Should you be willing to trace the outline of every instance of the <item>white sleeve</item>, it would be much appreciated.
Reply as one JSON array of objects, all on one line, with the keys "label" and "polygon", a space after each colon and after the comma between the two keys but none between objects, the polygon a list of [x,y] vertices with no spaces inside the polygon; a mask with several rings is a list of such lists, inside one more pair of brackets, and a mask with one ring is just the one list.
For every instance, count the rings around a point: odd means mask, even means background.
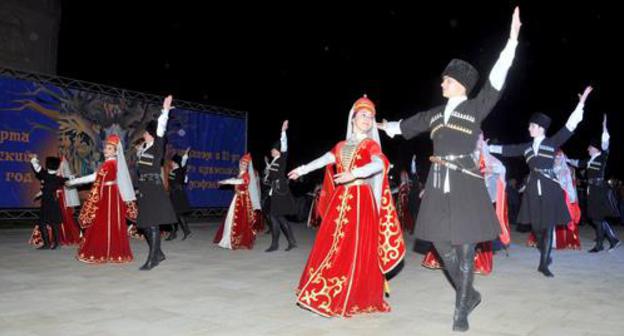
[{"label": "white sleeve", "polygon": [[389,122],[387,123],[387,127],[384,129],[383,129],[388,136],[392,138],[396,135],[401,134],[402,134],[400,127],[400,122],[402,121],[397,121],[393,122]]},{"label": "white sleeve", "polygon": [[169,113],[170,111],[165,109],[161,109],[161,114],[158,118],[157,135],[158,137],[162,137],[165,135],[168,119]]},{"label": "white sleeve", "polygon": [[40,164],[38,159],[35,157],[34,156],[31,160],[31,163],[35,171],[38,173],[40,172],[42,168]]},{"label": "white sleeve", "polygon": [[566,127],[569,131],[573,132],[581,121],[583,120],[583,112],[584,104],[579,102],[575,109],[570,116],[567,122],[566,123]]},{"label": "white sleeve", "polygon": [[328,165],[336,162],[336,158],[331,152],[327,152],[322,156],[318,158],[307,164],[301,166],[296,169],[297,174],[301,176],[305,175],[312,171],[319,169]]},{"label": "white sleeve", "polygon": [[184,154],[182,157],[181,162],[181,167],[185,167],[188,159],[188,154]]},{"label": "white sleeve", "polygon": [[504,84],[508,71],[512,64],[515,56],[515,51],[519,41],[515,40],[509,39],[505,47],[501,53],[497,61],[491,71],[489,76],[489,80],[491,84],[496,90],[500,91]]},{"label": "white sleeve", "polygon": [[351,170],[352,175],[357,178],[366,178],[380,172],[384,169],[384,165],[382,160],[378,156],[374,156],[371,158],[371,162],[361,167]]},{"label": "white sleeve", "polygon": [[578,169],[579,164],[579,160],[577,159],[568,159],[570,158],[566,159],[566,162],[570,165],[574,167],[577,167]]},{"label": "white sleeve", "polygon": [[500,145],[488,145],[488,151],[492,154],[502,154],[502,146]]},{"label": "white sleeve", "polygon": [[609,148],[610,140],[610,136],[607,129],[605,128],[603,131],[601,138],[601,146],[603,151],[607,151]]},{"label": "white sleeve", "polygon": [[235,185],[239,185],[244,183],[244,180],[240,178],[228,178],[230,179],[223,180],[218,183],[222,184]]},{"label": "white sleeve", "polygon": [[287,152],[288,148],[286,131],[282,131],[281,133],[280,142],[280,147],[281,145],[280,151],[283,152]]},{"label": "white sleeve", "polygon": [[96,173],[93,173],[88,175],[70,180],[67,183],[68,186],[75,186],[85,184],[93,183],[96,179]]}]

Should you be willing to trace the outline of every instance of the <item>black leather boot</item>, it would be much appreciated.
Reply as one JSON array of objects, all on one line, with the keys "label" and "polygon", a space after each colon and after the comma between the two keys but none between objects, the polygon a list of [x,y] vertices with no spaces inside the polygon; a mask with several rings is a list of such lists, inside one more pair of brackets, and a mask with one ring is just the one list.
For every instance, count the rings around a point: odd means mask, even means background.
[{"label": "black leather boot", "polygon": [[48,231],[46,225],[38,225],[40,233],[41,236],[43,241],[43,245],[37,248],[37,249],[41,250],[46,249],[50,249],[50,243]]},{"label": "black leather boot", "polygon": [[542,234],[543,240],[541,245],[542,249],[540,260],[540,264],[537,270],[547,277],[554,277],[554,274],[549,270],[549,266],[552,261],[550,256],[552,249],[552,234],[553,236],[552,230],[547,230]]},{"label": "black leather boot", "polygon": [[271,244],[269,248],[264,251],[267,252],[271,252],[276,251],[279,247],[279,246],[280,224],[278,219],[276,217],[272,216],[271,217],[271,229],[272,239]]},{"label": "black leather boot", "polygon": [[596,253],[601,251],[604,250],[603,244],[605,237],[605,230],[604,232],[605,226],[605,222],[603,221],[593,220],[593,223],[595,227],[596,231],[596,238],[594,247],[587,252],[592,253]]},{"label": "black leather boot", "polygon": [[150,270],[158,265],[159,262],[157,257],[158,249],[156,246],[156,240],[159,236],[160,232],[157,226],[151,226],[151,227],[144,229],[144,235],[148,244],[149,248],[148,256],[146,261],[144,265],[140,267],[140,270]]},{"label": "black leather boot", "polygon": [[161,248],[161,239],[160,232],[158,228],[158,226],[156,226],[156,230],[158,233],[155,238],[154,241],[154,245],[156,249],[156,254],[157,262],[155,266],[154,264],[154,267],[158,265],[158,264],[166,259],[166,257],[164,253]]},{"label": "black leather boot", "polygon": [[169,235],[169,236],[164,240],[169,241],[173,240],[177,238],[178,224],[179,223],[174,223],[176,224],[172,224],[172,230]]},{"label": "black leather boot", "polygon": [[183,216],[180,216],[179,218],[179,222],[183,232],[183,236],[182,241],[186,240],[191,234],[188,224],[186,220]]},{"label": "black leather boot", "polygon": [[285,251],[289,251],[292,249],[297,247],[291,225],[286,219],[282,219],[280,223],[281,228],[285,235],[287,239],[288,243],[288,245]]},{"label": "black leather boot", "polygon": [[50,241],[52,245],[51,249],[56,249],[60,247],[60,240],[59,225],[57,224],[53,224],[55,225],[50,225],[52,229],[53,239],[50,239]]},{"label": "black leather boot", "polygon": [[466,332],[469,328],[468,315],[471,310],[470,289],[472,286],[472,282],[474,275],[472,270],[467,270],[461,269],[458,278],[456,296],[456,305],[453,320],[453,331]]}]

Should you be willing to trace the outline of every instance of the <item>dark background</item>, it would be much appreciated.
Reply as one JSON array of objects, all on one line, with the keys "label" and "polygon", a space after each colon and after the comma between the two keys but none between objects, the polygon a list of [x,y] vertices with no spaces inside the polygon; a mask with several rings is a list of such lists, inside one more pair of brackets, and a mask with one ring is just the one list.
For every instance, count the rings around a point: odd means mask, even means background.
[{"label": "dark background", "polygon": [[[550,135],[563,126],[585,85],[592,84],[595,89],[588,101],[584,120],[564,149],[572,158],[587,155],[585,150],[591,137],[600,136],[602,113],[608,113],[611,136],[610,176],[622,177],[622,147],[620,99],[620,62],[621,27],[615,6],[595,1],[573,4],[566,2],[524,1],[448,1],[424,5],[419,2],[398,5],[385,2],[352,4],[307,2],[296,5],[232,2],[228,5],[203,5],[179,1],[160,6],[152,2],[108,1],[104,2],[62,1],[58,56],[58,75],[163,95],[171,93],[176,98],[249,111],[248,146],[259,168],[272,143],[278,139],[282,119],[290,119],[290,166],[294,167],[321,155],[345,136],[348,111],[355,100],[365,92],[378,106],[378,119],[396,120],[441,103],[440,73],[452,57],[464,58],[480,69],[482,84],[508,38],[513,7],[520,4],[522,25],[515,62],[508,75],[503,97],[483,126],[487,138],[504,143],[528,141],[527,121],[531,113],[542,110],[553,118]],[[382,135],[384,151],[398,168],[405,167],[412,154],[417,153],[420,172],[424,175],[432,145],[426,134],[410,141],[390,139]],[[526,170],[522,159],[507,161],[510,175],[520,177]]]}]

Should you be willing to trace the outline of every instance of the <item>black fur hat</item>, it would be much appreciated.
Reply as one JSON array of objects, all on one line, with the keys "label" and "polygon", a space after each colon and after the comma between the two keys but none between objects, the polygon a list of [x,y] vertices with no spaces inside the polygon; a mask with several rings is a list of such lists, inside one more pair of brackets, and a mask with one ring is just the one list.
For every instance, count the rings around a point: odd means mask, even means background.
[{"label": "black fur hat", "polygon": [[542,113],[536,112],[531,117],[529,121],[529,123],[534,123],[544,128],[544,130],[547,130],[551,123],[551,118],[546,115]]},{"label": "black fur hat", "polygon": [[181,166],[182,158],[179,154],[176,154],[172,156],[171,160],[180,166]]},{"label": "black fur hat", "polygon": [[274,149],[278,151],[281,151],[281,141],[278,141],[274,142],[271,148],[272,149]]},{"label": "black fur hat", "polygon": [[452,59],[447,66],[443,72],[442,77],[447,76],[451,77],[457,81],[461,84],[466,88],[466,94],[469,94],[476,85],[479,78],[479,74],[477,70],[469,63],[463,60],[459,59]]},{"label": "black fur hat", "polygon": [[145,129],[145,131],[155,138],[157,135],[157,128],[158,124],[156,120],[151,120],[147,125]]},{"label": "black fur hat", "polygon": [[59,167],[61,162],[59,158],[50,156],[51,157],[46,157],[46,159],[45,163],[46,169],[53,170],[57,170]]},{"label": "black fur hat", "polygon": [[602,142],[600,138],[595,137],[591,139],[589,143],[589,146],[591,146],[599,150],[602,150]]}]

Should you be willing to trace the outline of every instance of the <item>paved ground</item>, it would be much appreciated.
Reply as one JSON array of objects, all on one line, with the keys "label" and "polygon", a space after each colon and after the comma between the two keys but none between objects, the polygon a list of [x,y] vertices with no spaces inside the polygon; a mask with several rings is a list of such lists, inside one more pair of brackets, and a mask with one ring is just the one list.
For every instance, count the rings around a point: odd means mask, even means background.
[{"label": "paved ground", "polygon": [[[281,250],[271,254],[263,252],[269,243],[269,236],[261,235],[253,251],[232,251],[220,249],[211,243],[216,225],[207,223],[193,225],[194,235],[187,241],[165,242],[164,249],[168,259],[150,273],[137,271],[148,251],[143,241],[132,241],[136,262],[126,265],[87,265],[74,260],[75,248],[64,248],[59,251],[36,251],[25,244],[30,230],[18,229],[0,230],[0,335],[87,335],[92,336],[107,335],[314,335],[450,335],[454,299],[453,292],[440,273],[420,267],[421,255],[409,252],[404,270],[392,282],[391,313],[355,317],[350,319],[325,319],[295,306],[294,289],[316,233],[298,224],[296,231],[300,247],[288,253]],[[470,317],[471,329],[467,335],[624,335],[624,247],[612,253],[587,254],[593,232],[583,227],[583,251],[555,251],[552,269],[557,277],[548,280],[536,272],[537,251],[523,246],[527,234],[515,234],[510,256],[496,255],[494,272],[490,277],[477,276],[475,283],[485,300]]]}]

